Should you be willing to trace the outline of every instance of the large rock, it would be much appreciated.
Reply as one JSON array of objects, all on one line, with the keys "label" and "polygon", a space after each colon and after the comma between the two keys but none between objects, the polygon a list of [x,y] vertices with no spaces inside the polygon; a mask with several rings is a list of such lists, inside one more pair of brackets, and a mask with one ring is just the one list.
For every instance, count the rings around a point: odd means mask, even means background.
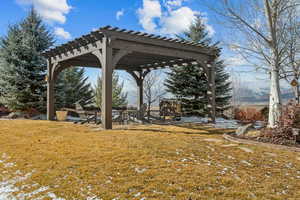
[{"label": "large rock", "polygon": [[255,126],[251,123],[243,126],[241,126],[236,130],[235,134],[238,136],[245,135],[249,130],[253,129],[253,126]]},{"label": "large rock", "polygon": [[6,117],[9,119],[16,119],[21,117],[21,113],[17,112],[12,112]]}]

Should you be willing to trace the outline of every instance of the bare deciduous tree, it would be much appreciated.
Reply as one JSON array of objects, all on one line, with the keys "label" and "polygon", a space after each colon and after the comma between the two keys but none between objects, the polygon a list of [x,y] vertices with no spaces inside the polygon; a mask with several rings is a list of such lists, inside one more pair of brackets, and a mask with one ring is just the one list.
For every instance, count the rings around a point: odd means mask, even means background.
[{"label": "bare deciduous tree", "polygon": [[294,83],[292,85],[294,91],[294,95],[297,102],[300,103],[299,96],[299,91],[300,69],[300,27],[299,14],[296,10],[300,8],[295,7],[295,8],[289,10],[289,12],[286,19],[289,23],[288,29],[287,40],[286,60],[281,69],[281,74],[280,72],[281,78],[282,78],[288,82],[288,84]]},{"label": "bare deciduous tree", "polygon": [[162,76],[161,78],[162,72],[158,70],[150,72],[146,77],[145,77],[143,85],[144,87],[144,95],[145,101],[147,105],[147,112],[148,120],[150,117],[150,113],[152,104],[156,102],[166,94],[166,92],[164,88],[163,81]]},{"label": "bare deciduous tree", "polygon": [[286,59],[286,51],[288,47],[287,39],[289,22],[286,20],[288,14],[300,3],[295,0],[245,0],[241,1],[229,0],[220,0],[215,3],[213,9],[233,28],[236,30],[245,41],[231,46],[250,63],[254,65],[257,69],[266,70],[270,75],[270,89],[269,112],[269,117],[268,126],[272,128],[276,127],[281,114],[281,106],[280,83],[279,83],[282,66]]}]

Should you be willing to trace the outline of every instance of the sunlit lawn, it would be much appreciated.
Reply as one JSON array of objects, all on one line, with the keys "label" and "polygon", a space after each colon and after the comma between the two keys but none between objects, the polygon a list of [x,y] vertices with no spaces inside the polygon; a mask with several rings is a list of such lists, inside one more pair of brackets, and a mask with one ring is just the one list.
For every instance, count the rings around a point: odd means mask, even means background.
[{"label": "sunlit lawn", "polygon": [[222,139],[222,133],[231,130],[220,130],[198,125],[184,125],[184,127],[151,125],[124,127],[128,130],[121,130],[99,131],[87,126],[56,122],[15,120],[17,121],[0,121],[0,197],[5,184],[13,185],[16,191],[9,192],[18,199],[79,199],[173,199],[300,199],[300,153],[295,153],[254,146],[236,145]]}]

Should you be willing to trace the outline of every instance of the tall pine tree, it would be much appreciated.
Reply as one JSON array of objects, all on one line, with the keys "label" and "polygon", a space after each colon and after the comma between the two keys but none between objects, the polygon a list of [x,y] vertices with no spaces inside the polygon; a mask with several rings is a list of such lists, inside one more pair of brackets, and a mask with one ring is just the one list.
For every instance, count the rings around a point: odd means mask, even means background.
[{"label": "tall pine tree", "polygon": [[43,23],[41,18],[37,14],[33,7],[26,18],[16,25],[9,26],[7,35],[0,39],[0,86],[1,102],[12,110],[26,110],[32,108],[37,109],[41,111],[45,110],[46,87],[46,83],[44,79],[46,72],[46,60],[41,55],[42,52],[52,46],[54,42],[52,34],[47,29],[47,28]]},{"label": "tall pine tree", "polygon": [[[183,112],[187,115],[195,115],[202,116],[206,115],[208,111],[207,104],[208,104],[207,97],[207,79],[203,70],[200,65],[190,65],[188,66],[182,66],[171,68],[171,71],[167,73],[168,75],[165,85],[167,87],[167,91],[174,95],[176,98],[182,102],[182,106]],[[225,110],[229,108],[229,102],[231,98],[231,84],[228,80],[229,78],[229,74],[225,72],[224,68],[225,68],[224,62],[217,57],[216,64],[216,97],[217,113],[220,114]],[[177,37],[184,40],[191,41],[204,45],[204,46],[217,47],[218,43],[213,43],[208,33],[201,17],[197,17],[194,22],[189,28],[189,29],[182,34]]]},{"label": "tall pine tree", "polygon": [[[123,91],[124,87],[124,83],[122,82],[121,84],[119,81],[119,77],[117,73],[115,72],[113,72],[112,86],[113,90],[112,97],[112,106],[115,108],[126,106],[127,106],[127,93],[124,93]],[[99,76],[97,82],[97,83],[94,89],[95,99],[96,104],[100,109],[102,105],[102,78],[103,77]]]},{"label": "tall pine tree", "polygon": [[88,83],[88,77],[85,77],[85,72],[84,68],[73,67],[65,70],[60,73],[56,82],[55,94],[56,96],[56,107],[57,109],[62,108],[74,108],[77,101],[82,106],[84,106],[91,105],[94,101],[94,96],[92,88],[90,83]]}]

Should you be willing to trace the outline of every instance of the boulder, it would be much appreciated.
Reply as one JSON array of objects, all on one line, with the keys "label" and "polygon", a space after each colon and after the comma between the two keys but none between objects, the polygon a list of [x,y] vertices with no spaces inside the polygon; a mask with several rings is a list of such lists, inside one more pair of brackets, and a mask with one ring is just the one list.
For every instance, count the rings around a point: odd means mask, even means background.
[{"label": "boulder", "polygon": [[255,124],[251,123],[243,126],[241,126],[236,130],[235,134],[238,136],[245,135],[248,131],[252,129],[254,125]]},{"label": "boulder", "polygon": [[22,117],[22,114],[19,112],[12,112],[6,117],[9,119],[16,119]]}]

